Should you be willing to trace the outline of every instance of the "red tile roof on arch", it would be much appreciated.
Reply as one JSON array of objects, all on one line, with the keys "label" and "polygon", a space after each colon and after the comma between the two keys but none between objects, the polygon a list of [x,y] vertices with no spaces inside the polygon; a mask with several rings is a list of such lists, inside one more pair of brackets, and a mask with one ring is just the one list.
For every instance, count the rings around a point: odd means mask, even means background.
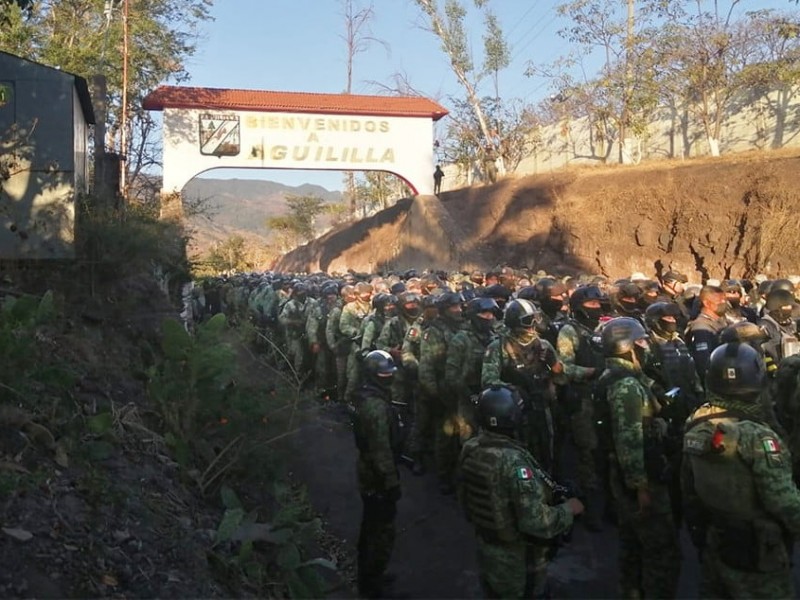
[{"label": "red tile roof on arch", "polygon": [[160,86],[143,99],[143,109],[157,111],[170,108],[232,110],[357,115],[411,117],[428,117],[437,122],[449,112],[435,101],[422,97],[375,96],[344,94],[333,94],[209,88],[174,86]]}]

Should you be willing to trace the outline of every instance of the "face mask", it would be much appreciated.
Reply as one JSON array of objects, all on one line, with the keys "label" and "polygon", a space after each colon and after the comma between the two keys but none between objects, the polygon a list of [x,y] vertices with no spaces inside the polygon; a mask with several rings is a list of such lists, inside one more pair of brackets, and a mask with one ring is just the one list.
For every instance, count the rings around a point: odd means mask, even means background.
[{"label": "face mask", "polygon": [[733,297],[735,298],[730,298],[729,297],[728,302],[732,308],[739,308],[741,304],[741,298],[739,297]]},{"label": "face mask", "polygon": [[480,334],[486,334],[491,333],[493,329],[494,321],[475,316],[471,319],[471,323],[476,332]]},{"label": "face mask", "polygon": [[584,320],[589,324],[595,326],[599,323],[600,318],[603,314],[602,308],[595,308],[583,307],[582,310],[585,316]]},{"label": "face mask", "polygon": [[295,292],[294,294],[294,298],[300,302],[304,302],[307,296],[306,292]]},{"label": "face mask", "polygon": [[621,310],[629,314],[632,314],[636,312],[638,307],[636,302],[620,301]]},{"label": "face mask", "polygon": [[404,311],[407,316],[413,319],[416,319],[421,313],[421,309],[419,306],[415,306],[410,308],[405,308]]},{"label": "face mask", "polygon": [[649,364],[651,353],[649,344],[642,346],[638,343],[634,345],[634,352],[638,361],[640,366],[643,367]]},{"label": "face mask", "polygon": [[463,313],[450,310],[446,310],[444,314],[445,319],[455,323],[459,323],[463,322]]},{"label": "face mask", "polygon": [[669,322],[661,320],[659,322],[663,332],[671,334],[677,332],[677,322]]},{"label": "face mask", "polygon": [[533,328],[526,329],[516,329],[512,331],[512,336],[519,344],[523,346],[527,346],[531,344],[538,336]]},{"label": "face mask", "polygon": [[549,298],[545,298],[547,299],[542,300],[541,305],[543,312],[552,318],[558,314],[562,309],[564,305],[563,301],[554,300]]},{"label": "face mask", "polygon": [[792,313],[791,309],[778,309],[770,311],[770,315],[778,324],[783,325],[787,325],[791,323],[792,317]]}]

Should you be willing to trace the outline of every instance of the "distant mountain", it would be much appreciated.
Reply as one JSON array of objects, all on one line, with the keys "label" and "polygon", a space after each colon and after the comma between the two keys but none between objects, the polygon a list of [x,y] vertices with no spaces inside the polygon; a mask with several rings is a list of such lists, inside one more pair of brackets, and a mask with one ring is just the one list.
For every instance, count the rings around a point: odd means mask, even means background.
[{"label": "distant mountain", "polygon": [[310,195],[316,196],[330,203],[339,203],[342,198],[341,192],[328,190],[318,185],[306,184],[299,186],[287,186],[278,182],[243,179],[216,179],[194,178],[184,187],[183,196],[186,201],[202,200],[208,208],[207,215],[192,217],[188,220],[193,233],[190,251],[196,255],[203,255],[214,243],[223,241],[234,235],[240,235],[251,241],[268,243],[271,234],[266,225],[267,218],[286,214],[287,210],[285,199],[287,195],[303,196]]}]

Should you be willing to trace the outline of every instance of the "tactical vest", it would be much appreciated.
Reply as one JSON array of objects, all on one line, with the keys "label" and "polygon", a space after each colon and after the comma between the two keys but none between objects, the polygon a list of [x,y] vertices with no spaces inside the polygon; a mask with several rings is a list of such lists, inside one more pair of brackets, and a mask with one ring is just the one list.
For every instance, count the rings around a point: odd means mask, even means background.
[{"label": "tactical vest", "polygon": [[569,323],[578,334],[580,341],[578,347],[575,351],[575,364],[582,367],[587,367],[594,368],[601,372],[605,367],[605,357],[602,350],[602,338],[600,333],[592,331],[575,320],[570,320]]},{"label": "tactical vest", "polygon": [[[442,339],[446,348],[448,348],[453,337],[457,332],[457,330],[452,329],[440,319],[433,319],[430,325],[430,329],[435,329],[439,331]],[[444,381],[446,361],[446,351],[439,363],[434,365],[434,369],[438,379]],[[427,335],[431,335],[429,331]]]},{"label": "tactical vest", "polygon": [[552,375],[546,365],[541,359],[542,342],[538,339],[533,341],[527,348],[514,343],[506,336],[501,336],[499,340],[499,346],[501,354],[501,367],[500,378],[504,381],[515,386],[521,393],[527,409],[536,408],[542,410],[549,405],[550,398],[549,394]]},{"label": "tactical vest", "polygon": [[466,370],[465,379],[465,383],[472,394],[479,394],[482,390],[481,379],[483,359],[485,354],[486,349],[493,339],[490,335],[484,340],[475,331],[471,331],[467,334],[470,340],[468,345],[469,355],[464,358],[468,364]]},{"label": "tactical vest", "polygon": [[695,420],[687,423],[683,447],[684,453],[690,462],[696,491],[702,502],[709,510],[735,519],[750,520],[763,514],[759,506],[756,489],[751,470],[739,456],[738,449],[740,434],[738,419],[724,416],[722,412],[718,413],[721,417],[701,421],[696,418],[705,415],[704,406],[694,413]]},{"label": "tactical vest", "polygon": [[470,451],[466,451],[461,467],[464,503],[468,519],[485,538],[506,542],[519,541],[522,537],[515,525],[516,521],[510,503],[500,495],[500,465],[502,458],[498,453],[482,451],[487,448],[500,448],[520,452],[519,448],[510,441],[505,444],[500,440],[487,443],[480,442]]},{"label": "tactical vest", "polygon": [[[399,411],[389,400],[387,392],[369,385],[364,385],[358,391],[359,397],[357,401],[358,406],[374,395],[381,399],[381,405],[385,411],[389,429],[390,446],[396,462],[400,461],[402,450],[405,442],[406,432],[406,426]],[[363,425],[360,418],[355,418],[353,428],[357,448],[362,453],[370,453],[368,439],[363,430]]]},{"label": "tactical vest", "polygon": [[601,375],[594,386],[593,395],[593,412],[599,448],[606,452],[614,448],[611,418],[611,406],[608,397],[608,390],[610,386],[624,378],[632,375],[631,372],[623,369],[606,369]]}]

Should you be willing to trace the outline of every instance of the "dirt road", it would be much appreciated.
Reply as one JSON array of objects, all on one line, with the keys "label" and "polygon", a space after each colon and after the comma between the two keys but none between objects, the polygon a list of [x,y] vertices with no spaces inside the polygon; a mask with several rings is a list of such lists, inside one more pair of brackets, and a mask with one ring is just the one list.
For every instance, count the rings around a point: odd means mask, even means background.
[{"label": "dirt road", "polygon": [[[465,521],[454,497],[439,494],[434,474],[416,477],[407,469],[401,468],[403,496],[398,505],[397,538],[390,571],[397,575],[395,591],[408,598],[482,598],[478,579],[473,530]],[[354,555],[361,513],[361,503],[357,491],[355,466],[356,452],[348,417],[336,408],[314,408],[317,416],[310,415],[301,431],[293,440],[293,476],[308,485],[313,504],[326,521],[328,532],[338,536]],[[617,598],[617,551],[616,530],[608,524],[601,533],[590,533],[578,523],[570,545],[562,549],[550,569],[551,584],[555,598]],[[695,552],[684,530],[682,534],[683,563],[678,598],[695,598],[699,568]],[[795,586],[800,590],[800,569],[795,565]],[[346,597],[347,593],[337,590],[338,597]]]}]

